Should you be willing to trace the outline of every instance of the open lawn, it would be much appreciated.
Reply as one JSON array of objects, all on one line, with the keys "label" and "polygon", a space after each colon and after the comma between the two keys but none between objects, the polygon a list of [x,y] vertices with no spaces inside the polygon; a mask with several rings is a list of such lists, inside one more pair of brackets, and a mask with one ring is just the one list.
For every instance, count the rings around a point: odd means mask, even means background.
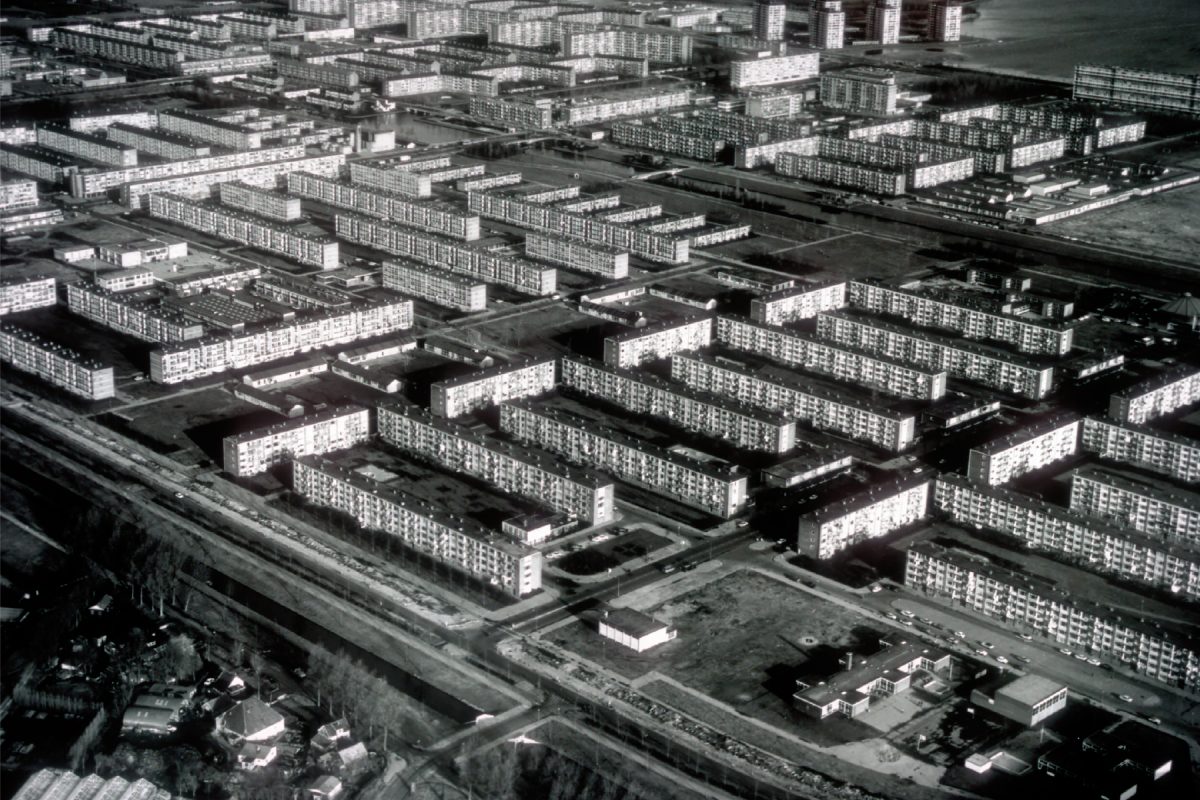
[{"label": "open lawn", "polygon": [[599,639],[594,628],[578,622],[548,634],[555,642],[633,679],[656,670],[734,707],[777,706],[790,700],[796,676],[810,669],[800,667],[807,662],[814,669],[822,668],[849,647],[874,649],[879,632],[864,626],[865,620],[854,613],[758,573],[742,569],[646,611],[656,618],[674,625],[679,631],[678,638],[641,655]]},{"label": "open lawn", "polygon": [[1200,185],[1192,185],[1133,200],[1047,225],[1047,232],[1063,236],[1072,236],[1092,244],[1122,248],[1141,254],[1165,257],[1193,263],[1200,262],[1200,195]]}]

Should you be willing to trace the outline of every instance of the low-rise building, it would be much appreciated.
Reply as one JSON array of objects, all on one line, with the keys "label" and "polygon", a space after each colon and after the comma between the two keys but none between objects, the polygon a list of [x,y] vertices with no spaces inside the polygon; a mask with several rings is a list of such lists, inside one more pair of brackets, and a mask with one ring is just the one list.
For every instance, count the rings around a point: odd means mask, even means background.
[{"label": "low-rise building", "polygon": [[603,611],[598,624],[598,629],[601,636],[640,653],[676,638],[678,633],[677,629],[646,614],[630,608],[616,608]]},{"label": "low-rise building", "polygon": [[941,649],[928,647],[919,642],[893,642],[881,638],[879,651],[871,655],[848,653],[840,663],[845,667],[844,671],[830,675],[808,676],[798,681],[798,689],[792,697],[800,711],[811,717],[822,720],[837,713],[853,719],[869,710],[873,698],[895,695],[912,687],[914,678],[922,672],[929,673],[931,678],[938,672],[950,668],[951,654]]},{"label": "low-rise building", "polygon": [[870,488],[848,498],[823,507],[800,517],[798,528],[797,552],[819,560],[829,558],[841,551],[867,540],[877,538],[921,520],[928,514],[932,482],[930,478],[910,475]]},{"label": "low-rise building", "polygon": [[996,683],[972,690],[970,703],[1028,727],[1034,727],[1066,707],[1069,692],[1066,686],[1043,676],[1028,674],[1019,676],[1004,676]]}]

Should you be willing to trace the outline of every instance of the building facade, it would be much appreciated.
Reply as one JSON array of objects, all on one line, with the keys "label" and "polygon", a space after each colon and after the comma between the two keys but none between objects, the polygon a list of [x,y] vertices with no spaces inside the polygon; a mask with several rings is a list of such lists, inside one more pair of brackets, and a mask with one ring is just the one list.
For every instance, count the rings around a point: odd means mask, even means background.
[{"label": "building facade", "polygon": [[574,462],[609,473],[621,480],[635,484],[721,518],[729,518],[741,512],[746,503],[748,477],[739,467],[702,461],[686,455],[661,448],[617,431],[597,426],[590,421],[555,409],[540,408],[526,401],[509,401],[501,404],[501,429],[521,440],[537,444]]},{"label": "building facade", "polygon": [[1200,402],[1200,370],[1185,367],[1167,372],[1111,395],[1108,412],[1109,418],[1126,423],[1141,425],[1154,418],[1168,414],[1180,408]]},{"label": "building facade", "polygon": [[488,296],[486,283],[466,278],[424,264],[389,260],[384,262],[382,268],[382,284],[386,288],[442,306],[468,312],[486,311]]},{"label": "building facade", "polygon": [[625,368],[635,367],[645,362],[664,358],[674,354],[702,349],[711,345],[714,339],[715,321],[711,314],[695,318],[687,318],[674,322],[668,322],[642,329],[630,330],[604,339],[604,363],[612,367]]},{"label": "building facade", "polygon": [[1081,419],[1074,415],[1058,416],[1038,422],[1021,430],[972,448],[969,453],[967,476],[972,482],[990,486],[1002,485],[1022,475],[1074,455],[1078,451]]},{"label": "building facade", "polygon": [[452,515],[415,497],[322,458],[308,456],[294,461],[293,488],[309,502],[350,514],[362,528],[382,531],[400,539],[404,545],[500,588],[518,598],[541,589],[542,556],[540,552],[508,540],[466,518]]},{"label": "building facade", "polygon": [[348,448],[367,440],[371,434],[370,413],[367,408],[351,405],[346,405],[291,419],[271,426],[226,437],[223,441],[223,457],[224,471],[236,477],[247,477],[259,474],[300,456],[319,455]]},{"label": "building facade", "polygon": [[813,318],[820,312],[840,309],[846,307],[846,282],[840,282],[821,284],[807,284],[782,288],[751,299],[750,316],[755,322],[776,326]]},{"label": "building facade", "polygon": [[1070,511],[1096,518],[1158,538],[1200,545],[1200,494],[1182,489],[1166,482],[1135,474],[1119,474],[1106,469],[1090,466],[1075,470],[1072,474]]},{"label": "building facade", "polygon": [[218,189],[221,203],[275,221],[295,221],[301,217],[301,199],[238,181],[219,184]]},{"label": "building facade", "polygon": [[845,549],[867,540],[877,538],[921,520],[928,514],[932,480],[917,476],[907,476],[886,484],[875,486],[841,501],[823,507],[800,517],[797,534],[797,552],[819,560],[826,559]]},{"label": "building facade", "polygon": [[430,388],[430,410],[436,417],[455,417],[498,404],[506,400],[540,395],[552,391],[557,383],[557,363],[555,359],[547,359],[524,364],[510,364],[483,370],[432,384]]},{"label": "building facade", "polygon": [[1089,417],[1084,420],[1081,438],[1081,447],[1104,458],[1141,467],[1165,474],[1188,483],[1200,481],[1200,442],[1186,437],[1141,426]]},{"label": "building facade", "polygon": [[614,494],[612,482],[591,470],[568,467],[549,454],[483,435],[447,419],[436,417],[420,408],[399,406],[380,406],[377,410],[379,435],[390,443],[448,469],[461,471],[489,483],[506,492],[523,496],[594,525],[606,523],[614,518]]},{"label": "building facade", "polygon": [[57,289],[56,279],[52,277],[36,277],[24,279],[17,279],[0,282],[0,316],[32,309],[52,306],[57,304]]},{"label": "building facade", "polygon": [[42,339],[28,330],[6,323],[0,326],[0,360],[18,370],[30,373],[70,393],[88,400],[99,400],[115,396],[113,369],[62,346]]}]

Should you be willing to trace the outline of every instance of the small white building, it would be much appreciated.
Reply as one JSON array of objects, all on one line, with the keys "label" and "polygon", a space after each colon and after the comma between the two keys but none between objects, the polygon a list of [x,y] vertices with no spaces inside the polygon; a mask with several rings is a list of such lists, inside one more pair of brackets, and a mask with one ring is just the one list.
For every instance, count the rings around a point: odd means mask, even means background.
[{"label": "small white building", "polygon": [[599,622],[599,631],[602,636],[613,640],[639,653],[678,637],[676,629],[641,612],[631,609],[622,608],[607,610]]},{"label": "small white building", "polygon": [[284,732],[286,725],[284,717],[256,697],[251,697],[241,702],[221,716],[218,720],[218,730],[233,740],[257,743],[273,740]]},{"label": "small white building", "polygon": [[257,744],[248,742],[243,744],[237,755],[237,765],[239,769],[250,771],[267,767],[277,758],[278,752],[275,744]]}]

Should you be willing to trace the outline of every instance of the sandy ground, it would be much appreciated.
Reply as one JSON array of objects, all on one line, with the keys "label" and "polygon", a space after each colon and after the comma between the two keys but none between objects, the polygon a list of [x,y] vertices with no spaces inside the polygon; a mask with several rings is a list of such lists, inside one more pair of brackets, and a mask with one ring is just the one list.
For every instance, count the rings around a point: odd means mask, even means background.
[{"label": "sandy ground", "polygon": [[1144,198],[1135,199],[1116,206],[1047,225],[1048,232],[1065,236],[1074,236],[1091,243],[1122,248],[1137,252],[1200,264],[1200,183]]}]

